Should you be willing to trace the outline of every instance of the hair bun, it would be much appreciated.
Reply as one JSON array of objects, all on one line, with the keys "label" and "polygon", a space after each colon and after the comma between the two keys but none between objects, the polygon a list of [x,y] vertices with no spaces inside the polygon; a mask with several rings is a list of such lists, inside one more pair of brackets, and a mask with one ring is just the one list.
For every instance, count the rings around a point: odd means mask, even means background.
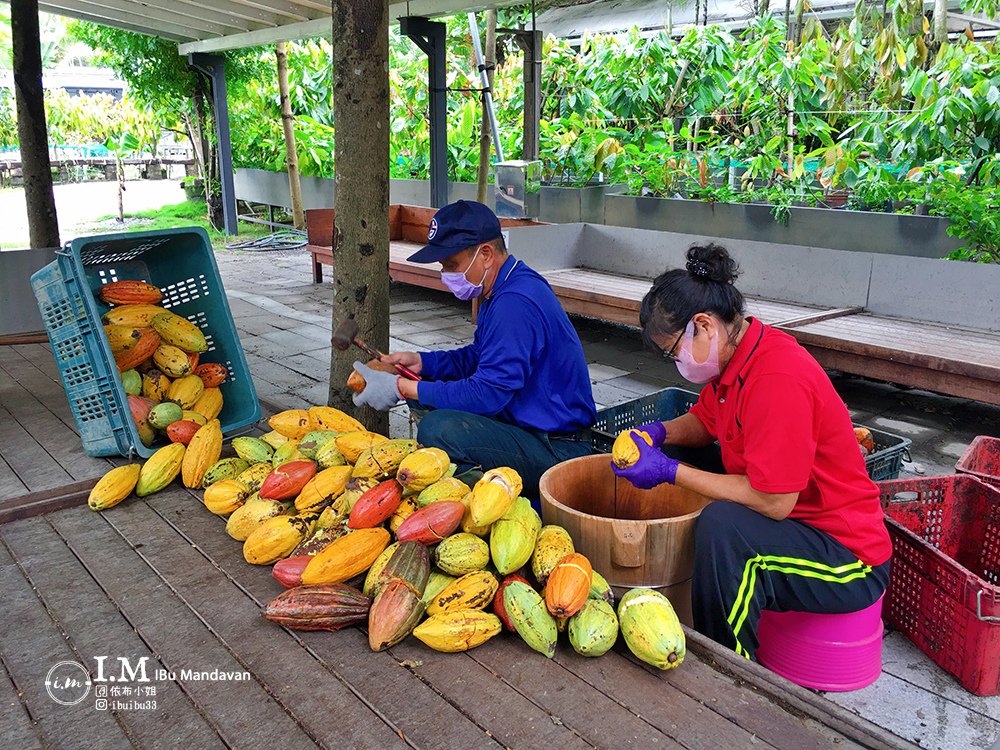
[{"label": "hair bun", "polygon": [[689,248],[686,255],[687,261],[686,268],[691,275],[700,280],[710,281],[721,284],[733,284],[739,275],[739,266],[724,247],[713,243],[702,246],[696,245]]}]

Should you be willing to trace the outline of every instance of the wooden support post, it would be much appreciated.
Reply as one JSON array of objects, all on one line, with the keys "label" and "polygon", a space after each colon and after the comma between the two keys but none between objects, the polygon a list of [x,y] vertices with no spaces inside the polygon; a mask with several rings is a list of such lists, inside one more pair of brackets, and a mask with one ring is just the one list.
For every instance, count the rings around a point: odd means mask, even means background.
[{"label": "wooden support post", "polygon": [[[389,327],[389,99],[388,0],[334,0],[332,7],[332,36],[336,181],[334,196],[335,215],[332,243],[334,295],[333,302],[333,325],[350,316],[358,323],[360,338],[381,351],[388,351]],[[340,352],[332,350],[328,404],[353,414],[355,410],[346,382],[359,351]],[[365,409],[360,417],[368,429],[384,434],[388,433],[388,413]]]},{"label": "wooden support post", "polygon": [[539,159],[540,142],[541,86],[543,33],[537,30],[518,33],[515,38],[524,55],[523,74],[524,101],[523,108],[523,136],[522,159],[526,161],[533,161]]},{"label": "wooden support post", "polygon": [[22,173],[28,217],[30,248],[37,249],[60,246],[60,242],[53,188],[42,82],[42,65],[39,33],[38,0],[11,0],[11,25],[13,49],[13,67]]},{"label": "wooden support post", "polygon": [[285,143],[287,172],[289,177],[290,197],[294,227],[299,230],[305,230],[306,226],[303,208],[299,176],[296,141],[294,129],[294,117],[290,101],[286,47],[286,43],[283,41],[276,43],[277,73],[279,87],[281,114]]}]

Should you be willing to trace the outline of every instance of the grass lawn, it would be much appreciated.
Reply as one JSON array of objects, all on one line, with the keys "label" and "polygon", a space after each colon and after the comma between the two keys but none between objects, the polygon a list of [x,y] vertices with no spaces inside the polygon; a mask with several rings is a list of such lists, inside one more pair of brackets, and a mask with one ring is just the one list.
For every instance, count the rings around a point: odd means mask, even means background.
[{"label": "grass lawn", "polygon": [[[164,206],[158,209],[124,213],[126,219],[139,219],[144,220],[126,224],[120,231],[154,231],[178,227],[199,226],[207,230],[214,249],[222,249],[229,243],[237,240],[264,236],[274,232],[269,226],[240,222],[239,227],[239,238],[232,238],[212,228],[208,220],[204,202],[196,201],[186,201],[178,204]],[[115,226],[116,215],[110,214],[95,219],[93,223],[103,225],[94,233],[118,231]]]}]

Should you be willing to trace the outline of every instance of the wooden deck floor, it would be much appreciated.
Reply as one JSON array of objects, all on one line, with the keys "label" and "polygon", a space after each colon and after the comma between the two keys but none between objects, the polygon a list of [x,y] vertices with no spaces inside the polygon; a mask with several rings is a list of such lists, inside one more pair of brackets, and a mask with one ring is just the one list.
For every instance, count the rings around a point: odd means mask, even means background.
[{"label": "wooden deck floor", "polygon": [[[795,686],[689,632],[689,654],[682,667],[665,673],[638,662],[621,646],[598,660],[581,658],[562,642],[555,660],[547,660],[508,634],[466,654],[439,654],[411,638],[384,653],[371,653],[363,629],[310,633],[286,630],[261,618],[261,607],[282,590],[267,568],[246,564],[240,545],[225,534],[223,521],[204,510],[198,494],[176,486],[143,500],[134,498],[100,515],[78,504],[110,461],[84,456],[51,356],[44,344],[0,348],[0,518],[14,519],[0,525],[0,595],[5,607],[0,643],[0,747],[5,748],[363,748],[413,747],[418,748],[761,748],[892,748],[912,746],[817,694]],[[125,657],[134,667],[144,657],[157,708],[139,711],[126,705],[114,711],[97,709],[97,687],[75,707],[56,704],[45,691],[46,674],[58,661],[78,662],[95,674],[98,656]],[[186,680],[182,671],[248,673],[245,681]],[[7,511],[31,492],[37,503],[20,514],[39,513],[54,496],[62,508],[24,518]],[[157,669],[175,674],[159,679]]]}]

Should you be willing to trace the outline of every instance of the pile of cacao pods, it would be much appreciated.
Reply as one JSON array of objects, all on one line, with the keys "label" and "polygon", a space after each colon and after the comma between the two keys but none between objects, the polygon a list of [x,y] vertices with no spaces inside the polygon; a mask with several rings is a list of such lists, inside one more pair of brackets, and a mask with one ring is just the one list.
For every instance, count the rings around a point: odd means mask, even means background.
[{"label": "pile of cacao pods", "polygon": [[105,333],[112,351],[129,404],[131,415],[143,444],[150,448],[162,435],[174,443],[188,444],[199,429],[218,416],[224,404],[220,387],[229,375],[225,365],[199,361],[202,353],[208,350],[208,342],[200,328],[188,320],[156,305],[164,298],[159,287],[143,281],[123,280],[105,284],[97,293],[99,300],[112,308],[101,317]]},{"label": "pile of cacao pods", "polygon": [[246,562],[273,566],[272,574],[287,590],[265,606],[264,616],[289,628],[333,631],[353,624],[367,624],[371,649],[383,651],[411,634],[436,651],[457,652],[478,646],[507,629],[519,635],[530,647],[551,658],[563,631],[578,654],[600,657],[617,642],[620,624],[625,642],[638,657],[663,669],[680,665],[685,653],[684,635],[668,599],[650,588],[628,591],[615,610],[612,589],[584,555],[575,552],[570,534],[560,526],[546,526],[521,492],[522,482],[516,471],[504,466],[487,472],[472,488],[453,476],[456,468],[444,451],[372,433],[347,414],[328,406],[281,412],[268,421],[272,430],[259,438],[238,436],[231,441],[236,457],[220,459],[221,433],[209,444],[198,430],[188,447],[177,444],[161,449],[142,466],[113,469],[95,488],[90,505],[97,510],[111,507],[133,491],[141,496],[165,487],[180,471],[185,487],[203,487],[205,508],[226,519],[226,532],[242,544]]}]

